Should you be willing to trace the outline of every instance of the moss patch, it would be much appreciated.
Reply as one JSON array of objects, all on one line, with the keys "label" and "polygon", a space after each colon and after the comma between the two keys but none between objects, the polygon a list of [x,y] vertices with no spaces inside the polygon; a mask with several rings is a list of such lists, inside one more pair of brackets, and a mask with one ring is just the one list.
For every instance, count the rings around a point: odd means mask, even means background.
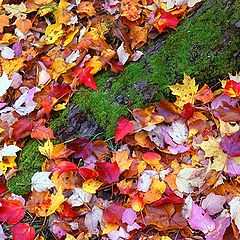
[{"label": "moss patch", "polygon": [[17,163],[18,163],[18,171],[16,176],[12,178],[8,181],[8,188],[9,186],[11,192],[13,192],[17,194],[24,194],[30,191],[31,185],[31,179],[34,173],[40,170],[43,162],[45,158],[42,156],[38,150],[39,142],[33,139],[29,140],[26,146],[22,151]]},{"label": "moss patch", "polygon": [[[240,0],[224,0],[220,1],[212,0],[207,0],[196,13],[182,21],[176,32],[169,35],[166,40],[160,40],[148,49],[145,56],[140,59],[137,63],[131,63],[127,66],[123,73],[117,74],[106,72],[99,75],[95,79],[99,88],[98,92],[87,90],[84,92],[80,92],[73,97],[72,102],[74,105],[78,106],[79,114],[84,114],[89,121],[94,116],[96,122],[105,132],[104,138],[109,138],[113,136],[117,120],[123,115],[128,115],[128,109],[143,107],[157,101],[161,97],[169,98],[169,92],[168,85],[182,81],[184,72],[196,78],[197,82],[201,84],[207,82],[211,85],[216,84],[218,80],[226,77],[228,73],[234,73],[239,69],[240,63],[238,47],[240,43],[239,30],[235,24],[239,21],[239,10]],[[18,161],[19,173],[9,181],[11,191],[22,194],[28,192],[30,188],[29,184],[33,173],[39,170],[43,159],[38,152],[38,143],[31,140],[25,147]],[[66,109],[59,114],[57,113],[51,121],[50,125],[56,133],[67,127],[69,119],[68,116],[70,110]],[[80,132],[77,131],[70,134],[73,137]],[[161,41],[165,41],[163,45]]]}]

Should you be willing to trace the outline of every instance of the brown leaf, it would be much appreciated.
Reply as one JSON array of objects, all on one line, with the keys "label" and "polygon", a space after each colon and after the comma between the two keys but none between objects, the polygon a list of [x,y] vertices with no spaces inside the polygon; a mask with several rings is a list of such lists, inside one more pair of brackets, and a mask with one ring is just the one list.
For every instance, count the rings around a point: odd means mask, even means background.
[{"label": "brown leaf", "polygon": [[182,206],[178,205],[174,206],[175,205],[171,203],[167,203],[158,207],[154,207],[148,206],[145,207],[146,213],[146,215],[144,219],[146,224],[148,225],[152,225],[159,231],[164,231],[174,229],[180,229],[184,228],[187,224],[181,213]]},{"label": "brown leaf", "polygon": [[142,47],[147,41],[147,37],[148,31],[146,28],[138,26],[136,26],[132,28],[130,33],[132,37],[132,41],[131,46],[132,49],[138,49]]},{"label": "brown leaf", "polygon": [[168,123],[172,122],[178,119],[181,113],[181,110],[173,103],[171,103],[163,99],[160,99],[160,102],[156,105],[156,109],[159,115],[163,116],[165,120],[164,121]]}]

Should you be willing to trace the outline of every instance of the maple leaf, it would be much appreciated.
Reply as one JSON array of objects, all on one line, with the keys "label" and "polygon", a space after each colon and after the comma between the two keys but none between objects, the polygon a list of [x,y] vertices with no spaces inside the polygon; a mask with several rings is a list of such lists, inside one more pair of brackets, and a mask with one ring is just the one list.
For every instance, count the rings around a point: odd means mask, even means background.
[{"label": "maple leaf", "polygon": [[96,169],[99,174],[99,178],[105,181],[110,184],[113,183],[117,182],[119,179],[120,174],[120,170],[116,162],[112,163],[104,162],[97,162],[96,165],[97,168]]},{"label": "maple leaf", "polygon": [[73,194],[68,198],[68,203],[72,204],[70,205],[74,207],[76,206],[80,206],[86,203],[89,203],[92,197],[92,194],[90,194],[84,191],[80,188],[76,188],[73,190]]},{"label": "maple leaf", "polygon": [[7,91],[10,86],[11,86],[12,80],[9,80],[7,75],[5,71],[3,71],[2,76],[0,78],[0,97],[4,95]]},{"label": "maple leaf", "polygon": [[35,238],[35,230],[32,226],[27,223],[18,223],[18,224],[14,226],[11,230],[11,232],[13,235],[13,240],[34,240]]},{"label": "maple leaf", "polygon": [[154,26],[158,29],[158,31],[162,32],[165,28],[169,27],[170,28],[174,28],[178,25],[179,21],[177,17],[176,16],[171,14],[170,12],[166,12],[162,9],[158,9],[155,14],[155,19],[158,19],[154,22]]},{"label": "maple leaf", "polygon": [[44,127],[46,126],[44,125],[46,121],[45,119],[41,119],[39,120],[38,121],[33,123],[33,129],[32,127],[31,137],[37,139],[41,140],[46,139],[55,139],[54,134],[51,128]]},{"label": "maple leaf", "polygon": [[223,87],[223,92],[231,97],[240,97],[240,82],[237,82],[233,80],[227,80],[227,81],[224,88]]},{"label": "maple leaf", "polygon": [[99,234],[98,223],[103,224],[102,220],[103,210],[96,206],[93,206],[92,211],[87,213],[85,217],[84,223],[90,233],[98,236]]},{"label": "maple leaf", "polygon": [[175,103],[178,107],[183,108],[184,104],[191,103],[193,104],[194,102],[194,96],[196,93],[198,89],[198,85],[195,85],[195,79],[193,78],[191,79],[189,75],[184,74],[183,84],[176,83],[176,84],[169,87],[171,89],[172,93],[172,94],[177,96],[177,100]]},{"label": "maple leaf", "polygon": [[104,222],[107,223],[111,223],[120,225],[122,222],[122,216],[125,209],[121,204],[122,203],[116,203],[112,202],[106,209],[104,209],[102,217]]},{"label": "maple leaf", "polygon": [[55,212],[63,202],[67,201],[66,200],[63,194],[62,195],[62,190],[60,187],[55,195],[51,195],[51,203],[49,207],[46,212],[41,214],[40,216],[49,216]]},{"label": "maple leaf", "polygon": [[44,144],[44,145],[43,147],[39,146],[39,149],[40,153],[50,159],[52,155],[53,149],[53,143],[48,139]]},{"label": "maple leaf", "polygon": [[30,135],[32,131],[33,125],[34,124],[30,121],[25,119],[20,119],[22,120],[18,120],[12,125],[13,131],[12,136],[15,141],[18,141],[20,139]]},{"label": "maple leaf", "polygon": [[96,91],[98,91],[98,88],[91,73],[90,72],[92,71],[93,67],[90,67],[82,68],[79,67],[74,69],[73,76],[77,78],[79,84],[84,84],[85,86],[90,88]]},{"label": "maple leaf", "polygon": [[5,222],[9,225],[13,225],[18,223],[18,222],[22,220],[25,214],[25,209],[21,201],[17,200],[5,199],[0,199],[0,221],[4,221]]},{"label": "maple leaf", "polygon": [[133,124],[132,122],[125,118],[122,118],[118,120],[118,123],[117,121],[118,126],[115,133],[115,142],[116,142],[122,139],[128,134],[131,133],[129,134],[133,133],[134,129]]},{"label": "maple leaf", "polygon": [[66,172],[73,171],[77,172],[75,171],[78,171],[78,166],[75,164],[69,161],[64,161],[60,162],[60,163],[56,165],[55,169],[57,170],[59,177],[62,173]]},{"label": "maple leaf", "polygon": [[192,207],[189,219],[188,220],[188,221],[190,225],[193,229],[199,230],[206,234],[209,232],[213,231],[215,229],[216,225],[215,223],[207,212],[206,212],[200,207],[197,204],[193,203],[192,202]]},{"label": "maple leaf", "polygon": [[9,26],[9,20],[8,16],[4,15],[0,15],[0,33],[4,32],[3,31],[3,29],[5,26]]},{"label": "maple leaf", "polygon": [[220,145],[223,151],[229,155],[229,156],[234,157],[239,157],[240,155],[240,131],[239,131],[229,136],[224,136],[221,140]]},{"label": "maple leaf", "polygon": [[16,153],[22,149],[17,146],[13,145],[8,145],[4,144],[3,148],[0,151],[0,162],[1,162],[3,157],[6,156],[17,156]]},{"label": "maple leaf", "polygon": [[52,181],[51,181],[49,177],[51,173],[52,172],[36,172],[33,176],[31,181],[32,183],[32,191],[33,189],[36,190],[38,192],[42,192],[47,190],[55,186]]}]

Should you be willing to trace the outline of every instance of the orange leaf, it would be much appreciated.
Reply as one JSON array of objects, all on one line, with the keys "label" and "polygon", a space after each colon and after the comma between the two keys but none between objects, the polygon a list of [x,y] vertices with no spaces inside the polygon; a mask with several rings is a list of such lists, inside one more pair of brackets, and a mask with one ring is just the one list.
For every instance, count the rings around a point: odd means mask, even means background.
[{"label": "orange leaf", "polygon": [[4,32],[3,31],[3,29],[5,26],[9,26],[9,21],[8,16],[4,15],[0,15],[0,33]]},{"label": "orange leaf", "polygon": [[31,29],[32,25],[32,24],[31,20],[27,19],[19,18],[18,20],[17,18],[16,25],[17,27],[22,33],[27,34],[30,29]]}]

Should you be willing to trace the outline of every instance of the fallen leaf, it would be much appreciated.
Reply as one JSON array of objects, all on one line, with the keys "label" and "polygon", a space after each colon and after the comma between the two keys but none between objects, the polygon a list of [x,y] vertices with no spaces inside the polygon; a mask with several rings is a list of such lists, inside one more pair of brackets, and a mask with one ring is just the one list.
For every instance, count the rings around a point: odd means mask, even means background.
[{"label": "fallen leaf", "polygon": [[32,21],[30,19],[18,18],[16,22],[16,26],[22,33],[27,34],[32,27]]},{"label": "fallen leaf", "polygon": [[116,142],[122,139],[128,134],[129,134],[133,133],[134,129],[133,124],[132,122],[125,118],[122,118],[117,122],[118,126],[115,133],[115,142]]},{"label": "fallen leaf", "polygon": [[7,75],[6,72],[4,72],[3,70],[2,75],[0,78],[0,97],[4,95],[7,91],[10,86],[11,86],[12,80],[9,80]]},{"label": "fallen leaf", "polygon": [[18,222],[22,220],[25,214],[25,209],[21,201],[17,200],[5,199],[0,199],[0,221],[6,222],[9,225],[14,225],[18,223]]},{"label": "fallen leaf", "polygon": [[99,174],[99,178],[105,181],[110,184],[117,182],[119,179],[120,174],[120,170],[116,162],[112,163],[104,162],[97,162],[96,165],[96,169]]},{"label": "fallen leaf", "polygon": [[98,236],[99,234],[98,224],[103,224],[102,221],[103,210],[97,207],[98,206],[93,206],[92,210],[86,214],[85,218],[84,223],[88,230],[91,234],[96,235]]},{"label": "fallen leaf", "polygon": [[206,198],[203,200],[201,205],[203,209],[207,211],[210,215],[214,215],[214,214],[218,213],[224,209],[223,206],[226,201],[227,200],[225,196],[217,195],[213,193],[209,193]]},{"label": "fallen leaf", "polygon": [[230,211],[231,217],[234,221],[234,222],[236,225],[239,231],[240,231],[240,197],[236,197],[236,196],[228,203],[230,207]]},{"label": "fallen leaf", "polygon": [[35,231],[34,227],[33,227],[27,223],[19,223],[16,225],[10,230],[13,235],[13,240],[34,240],[35,238]]},{"label": "fallen leaf", "polygon": [[178,83],[174,85],[170,86],[170,88],[172,92],[172,94],[177,96],[177,100],[175,103],[178,107],[183,108],[184,104],[190,103],[194,104],[194,96],[196,93],[198,89],[198,85],[195,85],[195,80],[193,77],[191,80],[190,76],[186,75],[184,75],[183,84],[180,84]]},{"label": "fallen leaf", "polygon": [[80,206],[86,203],[89,203],[92,197],[92,194],[90,194],[84,191],[80,188],[76,188],[73,190],[73,194],[68,198],[68,203],[72,205],[71,206],[75,207],[76,206]]},{"label": "fallen leaf", "polygon": [[38,192],[42,192],[47,190],[50,189],[55,186],[52,181],[51,181],[49,177],[51,173],[52,172],[36,172],[33,176],[31,181],[32,185],[32,191],[33,189]]},{"label": "fallen leaf", "polygon": [[207,212],[206,212],[200,207],[197,204],[193,203],[192,202],[192,206],[190,216],[188,220],[188,221],[190,225],[193,229],[202,231],[205,235],[206,234],[214,230],[216,226],[215,222],[212,219]]}]

